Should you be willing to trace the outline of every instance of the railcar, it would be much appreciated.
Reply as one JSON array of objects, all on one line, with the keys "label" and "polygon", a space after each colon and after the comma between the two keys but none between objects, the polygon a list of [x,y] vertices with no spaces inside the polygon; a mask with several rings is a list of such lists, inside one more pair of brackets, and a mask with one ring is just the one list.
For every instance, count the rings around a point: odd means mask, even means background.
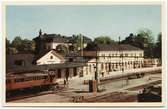
[{"label": "railcar", "polygon": [[7,74],[6,77],[6,89],[7,95],[10,95],[12,92],[26,89],[39,88],[37,89],[46,87],[48,88],[53,85],[54,85],[53,80],[55,76],[54,74],[44,73],[46,72],[42,72],[38,73],[31,73],[15,74]]}]

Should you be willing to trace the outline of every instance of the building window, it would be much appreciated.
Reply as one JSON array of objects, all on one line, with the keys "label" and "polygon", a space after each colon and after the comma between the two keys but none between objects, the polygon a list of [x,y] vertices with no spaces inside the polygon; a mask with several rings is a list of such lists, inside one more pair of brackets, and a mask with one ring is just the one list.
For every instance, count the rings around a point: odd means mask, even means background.
[{"label": "building window", "polygon": [[91,65],[89,65],[89,72],[91,72]]},{"label": "building window", "polygon": [[114,57],[114,54],[112,54],[112,57]]},{"label": "building window", "polygon": [[73,68],[74,76],[77,76],[77,68],[75,67]]},{"label": "building window", "polygon": [[53,56],[50,56],[50,59],[53,59]]},{"label": "building window", "polygon": [[88,67],[86,67],[86,75],[88,75]]},{"label": "building window", "polygon": [[129,54],[125,53],[125,56],[128,57],[128,55]]},{"label": "building window", "polygon": [[79,77],[83,77],[84,76],[83,71],[83,69],[81,68],[78,69],[79,73]]},{"label": "building window", "polygon": [[69,58],[69,62],[73,62],[73,58]]},{"label": "building window", "polygon": [[103,70],[103,62],[101,65],[101,69]]},{"label": "building window", "polygon": [[105,60],[105,54],[102,54],[102,56]]},{"label": "building window", "polygon": [[111,54],[109,54],[109,58],[111,58]]},{"label": "building window", "polygon": [[132,58],[133,57],[133,53],[131,53]]},{"label": "building window", "polygon": [[61,69],[58,69],[58,78],[61,78]]}]

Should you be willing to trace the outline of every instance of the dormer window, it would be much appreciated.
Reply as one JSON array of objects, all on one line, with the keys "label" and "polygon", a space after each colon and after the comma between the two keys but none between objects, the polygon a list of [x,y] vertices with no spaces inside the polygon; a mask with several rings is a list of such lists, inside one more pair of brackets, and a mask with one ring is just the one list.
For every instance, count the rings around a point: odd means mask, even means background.
[{"label": "dormer window", "polygon": [[53,56],[50,56],[50,59],[53,59]]}]

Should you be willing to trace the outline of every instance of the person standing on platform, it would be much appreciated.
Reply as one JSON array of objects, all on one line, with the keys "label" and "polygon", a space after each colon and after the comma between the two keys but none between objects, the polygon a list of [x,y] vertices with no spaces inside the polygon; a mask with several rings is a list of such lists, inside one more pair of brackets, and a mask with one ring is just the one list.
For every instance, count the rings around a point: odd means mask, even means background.
[{"label": "person standing on platform", "polygon": [[66,80],[64,78],[64,88],[66,85]]}]

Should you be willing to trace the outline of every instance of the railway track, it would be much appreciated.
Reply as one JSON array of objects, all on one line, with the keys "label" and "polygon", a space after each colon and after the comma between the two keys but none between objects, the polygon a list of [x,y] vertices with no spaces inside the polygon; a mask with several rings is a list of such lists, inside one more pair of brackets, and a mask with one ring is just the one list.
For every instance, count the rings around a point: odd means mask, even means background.
[{"label": "railway track", "polygon": [[147,84],[145,84],[138,86],[126,89],[130,91],[143,89],[145,87],[149,85],[154,85],[161,84],[162,80],[156,80],[158,81],[154,81]]},{"label": "railway track", "polygon": [[[52,94],[56,92],[60,92],[64,90],[65,89],[62,85],[61,87],[58,88],[60,89],[55,90],[51,90],[51,89],[43,91],[28,93],[27,95],[27,93],[14,96],[8,97],[6,97],[6,101],[9,102],[11,102],[15,100],[19,100],[27,98],[35,97],[43,95]],[[33,90],[28,90],[31,91]],[[18,93],[19,93],[19,92],[18,91]]]},{"label": "railway track", "polygon": [[100,102],[126,102],[124,101],[128,102],[132,102],[136,101],[137,98],[136,97],[134,94],[129,94],[126,92],[113,92],[113,93],[105,95],[105,96],[100,97],[89,100],[84,101],[87,102],[97,102],[95,103]]},{"label": "railway track", "polygon": [[12,101],[17,100],[28,98],[39,96],[48,94],[52,94],[54,92],[52,91],[47,91],[45,92],[33,94],[29,94],[17,96],[8,98],[6,98],[7,103],[8,102]]},{"label": "railway track", "polygon": [[[83,102],[128,102],[137,101],[136,98],[137,100],[137,96],[133,94],[129,94],[125,93],[128,91],[131,92],[132,90],[132,93],[135,89],[135,91],[138,90],[136,91],[140,90],[149,85],[152,85],[161,84],[161,80],[157,80],[157,81],[150,82],[146,84],[144,84],[137,86],[123,89],[122,91],[117,91],[105,94],[98,96],[87,98],[85,98]],[[126,91],[123,91],[124,90]]]}]

